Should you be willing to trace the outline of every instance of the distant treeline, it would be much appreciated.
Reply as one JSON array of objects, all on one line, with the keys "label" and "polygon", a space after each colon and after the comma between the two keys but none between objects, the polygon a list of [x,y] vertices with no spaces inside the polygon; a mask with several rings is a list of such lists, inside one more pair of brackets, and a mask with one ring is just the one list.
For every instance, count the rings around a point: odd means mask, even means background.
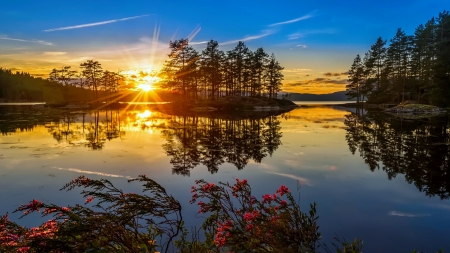
[{"label": "distant treeline", "polygon": [[225,53],[219,49],[219,45],[217,41],[212,40],[208,42],[205,49],[200,53],[194,50],[189,44],[188,39],[180,39],[169,43],[171,51],[168,58],[159,74],[162,79],[161,87],[167,90],[174,91],[182,94],[185,99],[192,99],[203,98],[214,99],[225,96],[267,96],[271,98],[276,98],[276,94],[281,90],[281,82],[283,79],[282,68],[273,54],[270,56],[260,47],[253,53],[243,42],[239,42],[235,48]]},{"label": "distant treeline", "polygon": [[91,91],[82,88],[71,86],[66,86],[59,83],[40,78],[36,78],[25,72],[18,72],[14,73],[8,69],[0,68],[0,100],[7,102],[44,101],[50,103],[62,103],[72,101],[89,101],[93,99],[93,95]]},{"label": "distant treeline", "polygon": [[421,103],[427,103],[440,106],[450,106],[450,17],[448,11],[444,11],[436,18],[434,17],[427,22],[418,26],[413,35],[407,35],[400,27],[388,46],[380,36],[363,58],[357,55],[349,71],[349,83],[347,87],[347,94],[349,98],[367,99],[369,103],[401,102],[407,100],[414,100]]},{"label": "distant treeline", "polygon": [[[101,71],[102,74],[88,78],[83,76],[82,72],[80,73],[70,70],[70,66],[65,66],[60,69],[53,69],[47,80],[39,77],[34,77],[25,72],[14,72],[10,69],[0,68],[0,101],[7,102],[46,102],[50,104],[62,105],[70,103],[85,103],[95,101],[97,96],[102,100],[114,100],[110,95],[118,91],[119,87],[118,80],[118,74],[107,71]],[[159,91],[145,97],[137,91],[130,90],[117,95],[117,101],[127,102],[135,101],[138,96],[140,101],[171,101],[179,99],[179,95],[168,92]],[[88,61],[89,65],[95,66],[99,62]],[[89,75],[90,70],[84,74]],[[97,87],[97,92],[94,88]]]}]

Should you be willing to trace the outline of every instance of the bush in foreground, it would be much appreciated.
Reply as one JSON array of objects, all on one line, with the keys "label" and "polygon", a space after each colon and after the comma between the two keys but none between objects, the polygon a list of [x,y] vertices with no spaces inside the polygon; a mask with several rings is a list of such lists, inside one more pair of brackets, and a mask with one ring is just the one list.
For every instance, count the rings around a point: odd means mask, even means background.
[{"label": "bush in foreground", "polygon": [[[7,214],[0,219],[0,252],[157,252],[245,252],[315,252],[319,244],[320,235],[318,229],[315,203],[310,205],[309,213],[302,213],[288,188],[282,185],[275,193],[262,196],[261,201],[252,195],[250,186],[247,181],[236,179],[235,184],[223,183],[213,184],[199,179],[193,187],[191,203],[198,203],[199,213],[207,215],[202,226],[205,235],[202,241],[197,233],[191,234],[183,227],[183,220],[180,203],[156,182],[143,175],[128,181],[143,183],[143,194],[125,193],[107,180],[94,180],[81,176],[66,184],[61,190],[72,190],[76,188],[83,188],[82,194],[85,199],[85,204],[65,207],[45,203],[35,200],[18,208],[15,212],[23,212],[22,217],[35,212],[41,212],[42,216],[49,216],[50,220],[34,228],[27,228],[10,221]],[[337,252],[359,252],[362,246],[362,241],[356,240],[352,243],[343,243],[341,249],[337,248]],[[325,247],[326,252],[332,252]]]}]

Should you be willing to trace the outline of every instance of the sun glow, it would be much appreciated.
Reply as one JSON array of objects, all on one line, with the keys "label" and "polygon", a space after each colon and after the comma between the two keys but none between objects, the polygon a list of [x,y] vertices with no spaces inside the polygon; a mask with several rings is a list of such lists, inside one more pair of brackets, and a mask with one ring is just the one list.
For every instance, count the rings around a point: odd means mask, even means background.
[{"label": "sun glow", "polygon": [[151,84],[141,84],[137,86],[137,88],[143,91],[147,92],[151,90],[153,90],[153,88]]}]

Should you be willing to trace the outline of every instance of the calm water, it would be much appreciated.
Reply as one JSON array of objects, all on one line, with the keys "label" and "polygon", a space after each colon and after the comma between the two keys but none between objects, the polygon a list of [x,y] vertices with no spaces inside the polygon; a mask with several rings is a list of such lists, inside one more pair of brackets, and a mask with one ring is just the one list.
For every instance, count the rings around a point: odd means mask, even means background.
[{"label": "calm water", "polygon": [[[427,252],[435,252],[439,249],[450,250],[450,201],[450,172],[449,168],[450,136],[448,117],[417,120],[401,120],[379,114],[358,115],[339,107],[316,106],[298,108],[282,115],[239,119],[227,119],[173,116],[147,110],[135,111],[104,111],[84,113],[53,110],[33,110],[27,107],[0,107],[0,213],[11,212],[19,205],[34,199],[61,205],[70,205],[83,202],[78,192],[58,192],[65,183],[82,174],[96,179],[106,178],[127,191],[140,192],[138,185],[130,185],[125,181],[143,173],[160,183],[183,204],[187,226],[199,225],[202,219],[194,217],[198,206],[188,204],[190,197],[189,189],[196,179],[203,178],[211,182],[226,181],[242,178],[249,180],[256,196],[274,192],[283,183],[299,196],[301,205],[306,212],[310,202],[317,202],[320,228],[324,242],[331,242],[335,235],[348,240],[358,237],[364,241],[364,252],[409,252],[415,249]],[[43,219],[33,216],[19,221],[24,225],[36,225]]]}]

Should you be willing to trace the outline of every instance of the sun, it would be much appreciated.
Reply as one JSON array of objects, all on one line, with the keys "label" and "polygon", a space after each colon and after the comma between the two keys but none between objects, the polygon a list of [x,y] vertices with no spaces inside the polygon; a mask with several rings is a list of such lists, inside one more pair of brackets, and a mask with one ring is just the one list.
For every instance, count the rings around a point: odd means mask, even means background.
[{"label": "sun", "polygon": [[141,84],[137,86],[137,88],[143,91],[147,92],[151,90],[153,90],[153,88],[151,84]]}]

